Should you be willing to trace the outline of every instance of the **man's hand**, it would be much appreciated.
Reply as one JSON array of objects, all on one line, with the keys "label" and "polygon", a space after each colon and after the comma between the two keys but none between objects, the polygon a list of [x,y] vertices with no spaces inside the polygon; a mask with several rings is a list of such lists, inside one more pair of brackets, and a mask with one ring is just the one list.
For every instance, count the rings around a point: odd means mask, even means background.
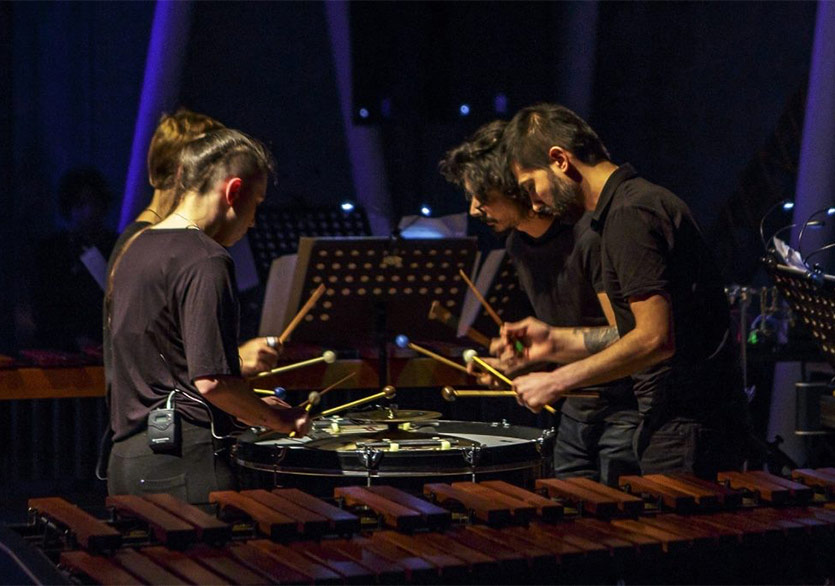
[{"label": "man's hand", "polygon": [[247,377],[253,376],[261,372],[268,371],[276,366],[281,350],[281,345],[279,344],[275,347],[268,344],[267,338],[264,337],[252,338],[238,347],[241,363],[241,368],[242,376]]},{"label": "man's hand", "polygon": [[[531,361],[547,361],[554,349],[551,334],[552,328],[545,323],[532,317],[528,317],[518,322],[510,322],[502,324],[501,336],[491,341],[490,353],[500,359],[505,367],[509,369],[515,369]],[[518,348],[520,342],[522,347],[521,353]]]},{"label": "man's hand", "polygon": [[[470,361],[467,365],[467,369],[469,374],[476,377],[478,384],[495,388],[506,388],[507,384],[499,380],[493,375],[485,371],[478,365],[474,361]],[[506,365],[500,360],[496,358],[484,357],[479,357],[485,362],[500,372],[506,372]]]},{"label": "man's hand", "polygon": [[550,372],[537,372],[521,376],[514,379],[514,389],[517,394],[517,402],[521,405],[536,413],[540,411],[545,405],[555,402],[567,389],[562,387],[559,374],[560,369]]}]

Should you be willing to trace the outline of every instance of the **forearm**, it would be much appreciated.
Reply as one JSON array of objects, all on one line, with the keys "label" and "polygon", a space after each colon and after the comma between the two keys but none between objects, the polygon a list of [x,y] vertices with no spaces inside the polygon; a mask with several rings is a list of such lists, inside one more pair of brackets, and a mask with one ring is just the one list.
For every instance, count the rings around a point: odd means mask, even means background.
[{"label": "forearm", "polygon": [[276,429],[282,429],[285,425],[275,410],[262,401],[249,387],[244,378],[226,376],[214,378],[205,378],[195,381],[198,389],[203,397],[219,409],[241,420],[251,424]]},{"label": "forearm", "polygon": [[633,330],[604,349],[581,360],[567,364],[553,373],[558,381],[559,390],[565,391],[600,384],[628,376],[645,369],[673,355],[674,350],[667,341],[658,339],[651,335]]},{"label": "forearm", "polygon": [[552,327],[550,334],[550,338],[552,346],[552,352],[548,359],[561,364],[566,364],[585,359],[604,350],[618,340],[619,336],[616,328],[611,326],[587,327],[566,328]]}]

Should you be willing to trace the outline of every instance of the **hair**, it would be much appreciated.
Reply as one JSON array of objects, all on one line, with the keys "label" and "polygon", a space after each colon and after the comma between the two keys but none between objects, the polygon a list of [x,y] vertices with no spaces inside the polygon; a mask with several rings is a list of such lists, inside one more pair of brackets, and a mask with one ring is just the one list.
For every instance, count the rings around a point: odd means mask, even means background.
[{"label": "hair", "polygon": [[59,212],[65,220],[69,218],[73,208],[83,202],[86,198],[96,205],[100,206],[102,210],[107,210],[113,198],[112,192],[109,187],[105,178],[99,171],[91,167],[79,167],[67,171],[60,179],[58,190],[58,200]]},{"label": "hair", "polygon": [[[194,191],[201,194],[207,191],[214,182],[229,173],[233,173],[244,178],[253,178],[273,175],[275,166],[272,155],[263,143],[239,131],[223,127],[209,131],[183,146],[180,153],[180,160],[176,177],[176,187],[177,195],[175,200],[179,201],[184,193]],[[115,274],[125,253],[147,226],[130,237],[116,254],[108,278],[105,300],[108,328],[111,315],[113,284]]]},{"label": "hair", "polygon": [[149,182],[155,189],[164,190],[173,189],[180,156],[180,151],[185,144],[208,131],[226,127],[221,123],[206,115],[194,112],[181,106],[173,115],[163,114],[150,142],[147,158],[147,166]]},{"label": "hair", "polygon": [[592,166],[611,159],[608,151],[594,130],[578,115],[566,107],[557,104],[541,103],[521,109],[509,122],[504,134],[504,141],[509,161],[514,162],[525,168],[544,168],[550,165],[549,151],[552,146],[559,146],[569,151],[586,165]]},{"label": "hair", "polygon": [[448,151],[439,164],[439,169],[445,179],[463,189],[468,200],[473,197],[482,202],[487,200],[487,191],[497,191],[526,209],[530,209],[530,202],[528,196],[517,184],[509,168],[503,147],[502,138],[507,122],[503,120],[496,120],[479,127],[475,133],[460,145]]},{"label": "hair", "polygon": [[175,199],[179,201],[184,193],[191,192],[203,193],[222,176],[231,173],[246,178],[252,178],[260,176],[273,176],[275,171],[275,162],[270,152],[263,143],[237,130],[222,128],[210,131],[186,144],[181,150],[175,185],[176,191]]}]

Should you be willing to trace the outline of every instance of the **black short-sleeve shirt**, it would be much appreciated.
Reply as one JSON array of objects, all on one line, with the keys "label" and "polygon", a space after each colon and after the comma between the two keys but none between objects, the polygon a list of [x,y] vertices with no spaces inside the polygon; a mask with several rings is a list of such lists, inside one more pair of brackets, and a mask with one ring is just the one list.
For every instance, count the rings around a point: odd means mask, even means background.
[{"label": "black short-sleeve shirt", "polygon": [[[144,428],[149,411],[164,404],[171,390],[176,388],[194,397],[200,397],[193,382],[198,376],[241,375],[237,348],[238,304],[233,261],[224,248],[198,229],[149,229],[139,235],[125,251],[114,274],[111,307],[112,382],[110,411],[115,440],[120,440]],[[180,398],[176,402],[178,411],[192,422],[207,423],[211,420],[206,408],[191,400]],[[215,424],[222,430],[228,427],[231,418],[212,407]]]},{"label": "black short-sleeve shirt", "polygon": [[[554,222],[543,235],[537,238],[515,230],[507,237],[506,248],[515,265],[521,286],[528,296],[537,318],[553,326],[566,327],[595,327],[608,325],[597,296],[604,289],[600,253],[600,235],[589,228],[592,214],[588,211],[573,225]],[[564,401],[562,412],[579,421],[599,420],[615,410],[636,407],[630,381],[617,381],[589,389],[602,392],[600,399],[574,398]]]},{"label": "black short-sleeve shirt", "polygon": [[592,227],[600,233],[604,285],[614,308],[620,335],[624,336],[635,327],[634,317],[629,307],[629,299],[663,294],[671,301],[676,351],[674,357],[636,375],[635,390],[643,413],[662,403],[668,413],[703,418],[711,413],[737,389],[736,347],[730,338],[729,308],[720,275],[706,241],[686,204],[669,191],[638,176],[634,168],[627,164],[618,168],[608,180],[600,196],[592,221]]}]

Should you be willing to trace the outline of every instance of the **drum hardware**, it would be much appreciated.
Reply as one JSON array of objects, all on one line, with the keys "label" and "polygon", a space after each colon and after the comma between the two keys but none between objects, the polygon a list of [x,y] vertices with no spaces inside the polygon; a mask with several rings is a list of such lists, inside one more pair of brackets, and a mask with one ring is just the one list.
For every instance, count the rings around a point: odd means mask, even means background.
[{"label": "drum hardware", "polygon": [[287,446],[282,446],[275,450],[273,454],[273,481],[276,486],[278,485],[278,476],[281,463],[283,462],[287,454]]},{"label": "drum hardware", "polygon": [[378,469],[383,457],[383,451],[381,450],[369,447],[363,447],[360,451],[359,456],[366,469],[367,475],[366,482],[367,486],[371,486],[371,478]]},{"label": "drum hardware", "polygon": [[472,482],[476,482],[476,469],[481,458],[481,446],[472,446],[463,448],[462,453],[463,458],[471,468],[471,472]]}]

